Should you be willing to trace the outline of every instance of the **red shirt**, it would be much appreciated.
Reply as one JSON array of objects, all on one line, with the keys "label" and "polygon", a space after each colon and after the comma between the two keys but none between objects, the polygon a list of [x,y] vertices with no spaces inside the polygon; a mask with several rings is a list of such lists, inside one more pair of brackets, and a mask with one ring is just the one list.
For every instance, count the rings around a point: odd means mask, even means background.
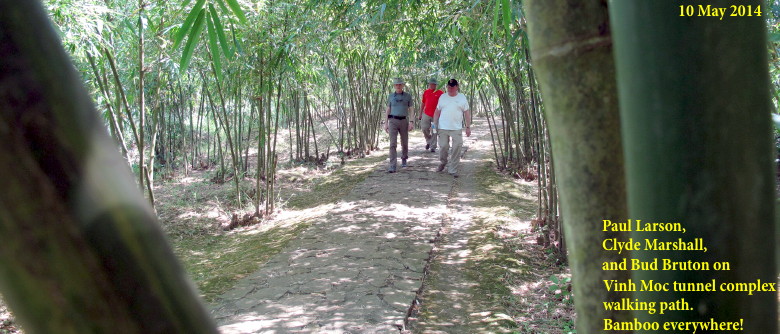
[{"label": "red shirt", "polygon": [[432,118],[434,116],[435,110],[438,103],[439,98],[444,92],[440,90],[433,91],[432,89],[426,89],[423,94],[422,101],[424,105],[424,113]]}]

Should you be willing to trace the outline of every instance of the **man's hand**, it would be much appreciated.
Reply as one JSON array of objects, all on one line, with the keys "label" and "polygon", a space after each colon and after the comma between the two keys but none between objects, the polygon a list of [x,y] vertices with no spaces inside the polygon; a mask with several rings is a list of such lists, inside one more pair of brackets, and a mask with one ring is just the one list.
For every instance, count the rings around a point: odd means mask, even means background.
[{"label": "man's hand", "polygon": [[470,133],[471,134],[470,128],[466,128],[466,136],[469,137],[470,137]]},{"label": "man's hand", "polygon": [[384,131],[387,133],[389,133],[388,128],[389,130],[388,126],[388,122],[387,120],[384,124]]},{"label": "man's hand", "polygon": [[408,131],[412,131],[414,127],[414,123],[412,122],[408,122]]}]

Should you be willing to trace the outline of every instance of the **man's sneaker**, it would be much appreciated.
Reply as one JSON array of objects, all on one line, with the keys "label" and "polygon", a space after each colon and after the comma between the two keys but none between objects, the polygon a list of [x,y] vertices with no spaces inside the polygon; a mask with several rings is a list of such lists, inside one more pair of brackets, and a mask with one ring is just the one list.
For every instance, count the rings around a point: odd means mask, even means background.
[{"label": "man's sneaker", "polygon": [[431,148],[430,151],[431,153],[435,153],[436,151],[436,149],[435,148]]},{"label": "man's sneaker", "polygon": [[442,172],[444,170],[445,164],[440,164],[437,169],[437,172]]},{"label": "man's sneaker", "polygon": [[395,165],[393,166],[388,168],[387,173],[395,173],[396,171],[396,167]]},{"label": "man's sneaker", "polygon": [[407,161],[404,159],[403,158],[401,166],[403,167],[407,167]]},{"label": "man's sneaker", "polygon": [[425,150],[426,148],[426,150],[430,148],[430,144],[426,144]]},{"label": "man's sneaker", "polygon": [[459,177],[457,173],[450,173],[450,176],[451,174],[454,178],[458,178]]}]

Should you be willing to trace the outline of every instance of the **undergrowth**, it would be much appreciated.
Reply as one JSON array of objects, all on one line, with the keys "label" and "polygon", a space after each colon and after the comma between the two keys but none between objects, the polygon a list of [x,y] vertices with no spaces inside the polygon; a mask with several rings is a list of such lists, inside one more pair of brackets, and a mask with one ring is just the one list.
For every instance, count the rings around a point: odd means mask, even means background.
[{"label": "undergrowth", "polygon": [[535,243],[536,239],[527,220],[536,215],[537,204],[532,184],[518,182],[495,171],[491,164],[485,164],[475,175],[481,195],[476,202],[474,236],[468,243],[476,259],[470,274],[478,284],[476,288],[479,294],[489,296],[492,301],[502,307],[510,318],[501,322],[502,326],[516,333],[575,333],[573,299],[570,288],[570,275],[567,267],[557,265],[554,256]]},{"label": "undergrowth", "polygon": [[364,181],[371,172],[376,164],[387,159],[386,155],[378,155],[351,161],[342,167],[336,170],[326,177],[314,181],[310,190],[302,192],[291,198],[286,203],[286,207],[297,209],[304,209],[314,207],[325,204],[332,203],[348,194],[356,185]]},{"label": "undergrowth", "polygon": [[[159,213],[165,231],[171,241],[174,251],[197,286],[206,301],[211,302],[234,286],[237,281],[255,271],[272,256],[282,250],[288,242],[311,225],[303,218],[297,221],[263,221],[260,225],[238,229],[228,232],[221,231],[218,219],[226,219],[231,213],[252,209],[248,207],[236,208],[233,204],[233,183],[214,184],[205,179],[183,184],[166,184],[161,189]],[[286,200],[280,204],[287,210],[302,210],[337,201],[350,192],[353,187],[363,181],[384,156],[378,156],[349,161],[337,169],[324,171],[301,167],[294,170],[281,171],[278,178],[279,194]]]},{"label": "undergrowth", "polygon": [[261,233],[250,233],[243,231],[238,233],[205,235],[198,237],[187,237],[173,242],[175,252],[200,290],[204,299],[209,302],[228,290],[234,285],[236,281],[257,270],[261,264],[277,253],[292,239],[299,233],[311,225],[305,222],[289,227],[277,227]]}]

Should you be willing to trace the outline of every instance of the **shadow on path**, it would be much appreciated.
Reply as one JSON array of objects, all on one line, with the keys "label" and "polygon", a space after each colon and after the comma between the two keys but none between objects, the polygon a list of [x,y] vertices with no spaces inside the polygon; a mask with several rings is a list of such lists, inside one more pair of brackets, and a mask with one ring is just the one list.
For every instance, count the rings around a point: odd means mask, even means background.
[{"label": "shadow on path", "polygon": [[[235,287],[217,300],[212,310],[222,333],[389,333],[400,331],[421,287],[426,265],[435,242],[442,229],[445,216],[450,216],[447,204],[455,185],[470,174],[465,174],[459,179],[454,179],[446,173],[437,173],[438,153],[423,151],[424,141],[417,130],[410,138],[410,166],[392,174],[385,173],[386,162],[380,163],[366,180],[357,186],[326,215],[317,220],[256,272],[240,281]],[[473,169],[468,153],[462,161],[462,168]],[[463,141],[469,146],[473,139]]]},{"label": "shadow on path", "polygon": [[476,252],[474,243],[479,243],[478,247],[498,247],[485,240],[485,235],[491,233],[483,228],[475,219],[478,214],[475,202],[480,197],[477,176],[478,170],[489,161],[490,142],[478,139],[480,132],[463,141],[470,147],[460,171],[461,176],[454,185],[445,212],[443,230],[434,250],[424,287],[419,298],[421,303],[419,312],[410,319],[412,332],[430,334],[511,333],[511,329],[502,326],[501,321],[508,319],[511,324],[511,319],[497,303],[481,289],[475,280],[477,276],[491,274],[486,272],[474,272],[480,268],[477,262],[481,261],[482,253],[492,251],[483,249]]}]

